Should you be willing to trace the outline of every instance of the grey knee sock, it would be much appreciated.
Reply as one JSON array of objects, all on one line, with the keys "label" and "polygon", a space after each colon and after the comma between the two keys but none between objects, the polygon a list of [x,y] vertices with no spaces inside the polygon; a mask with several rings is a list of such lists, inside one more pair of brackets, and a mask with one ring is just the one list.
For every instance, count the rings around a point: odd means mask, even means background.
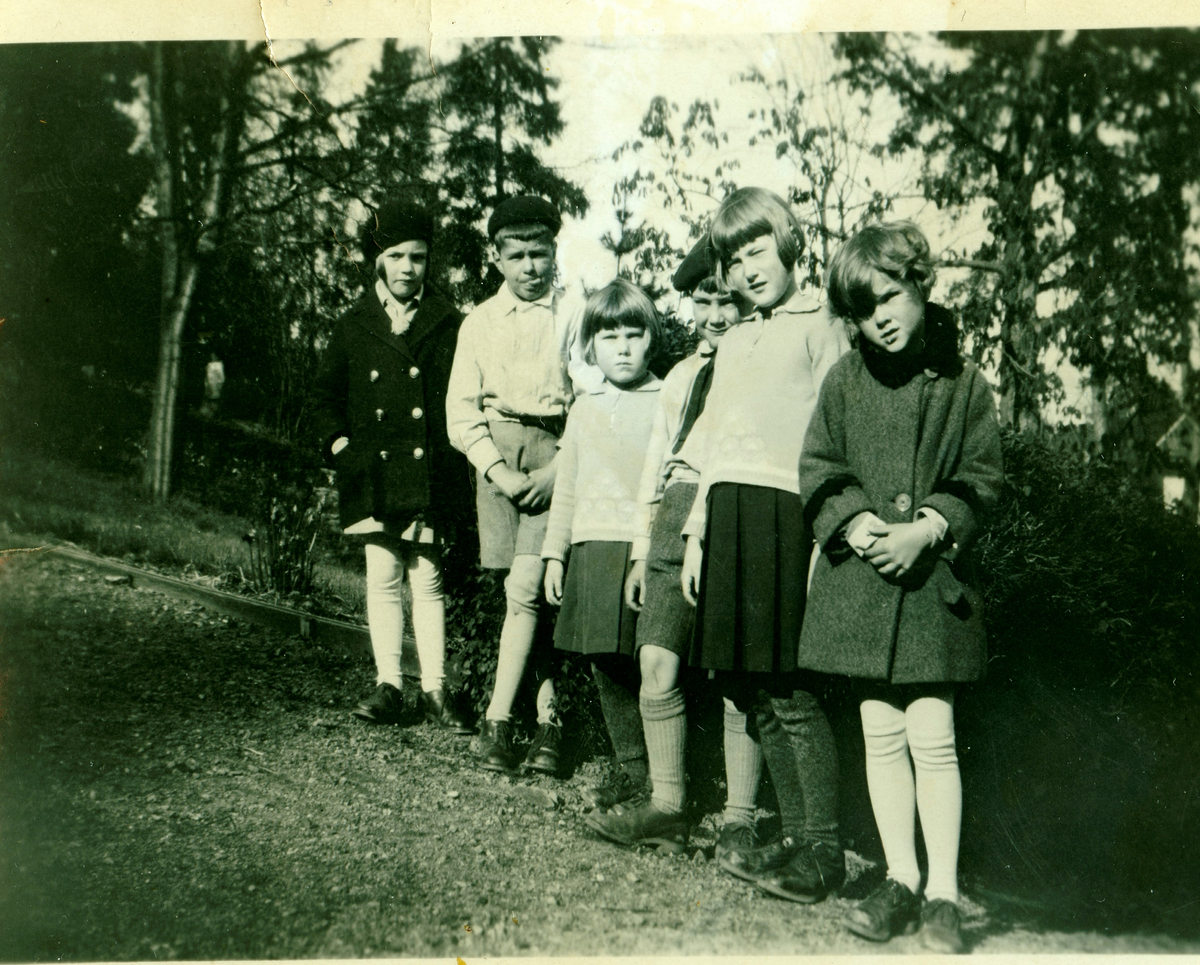
[{"label": "grey knee sock", "polygon": [[805,802],[795,755],[790,739],[773,709],[769,699],[764,699],[757,708],[756,719],[762,750],[779,805],[782,833],[797,838],[802,836],[805,826]]},{"label": "grey knee sock", "polygon": [[637,692],[626,687],[597,662],[592,662],[592,669],[602,711],[618,765],[633,776],[640,770],[644,776],[646,764],[646,747]]},{"label": "grey knee sock", "polygon": [[726,826],[737,824],[755,825],[755,804],[762,771],[762,754],[759,744],[747,731],[745,714],[726,705],[724,716],[724,744],[727,786],[727,796],[723,819]]},{"label": "grey knee sock", "polygon": [[828,721],[816,698],[808,691],[796,690],[789,699],[773,698],[771,704],[791,742],[804,798],[805,816],[805,834],[808,838],[833,844],[838,843],[837,795],[838,765],[835,741]]}]

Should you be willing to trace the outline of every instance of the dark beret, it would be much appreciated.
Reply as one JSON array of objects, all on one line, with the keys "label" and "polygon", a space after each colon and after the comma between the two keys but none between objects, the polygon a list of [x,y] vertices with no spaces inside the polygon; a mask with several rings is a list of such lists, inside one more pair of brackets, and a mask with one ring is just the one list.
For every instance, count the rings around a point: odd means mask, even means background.
[{"label": "dark beret", "polygon": [[434,226],[432,217],[422,208],[412,203],[401,201],[393,201],[384,204],[367,222],[362,237],[364,257],[372,264],[380,253],[405,241],[420,240],[431,246]]},{"label": "dark beret", "polygon": [[702,280],[716,273],[716,255],[711,243],[710,235],[706,232],[691,250],[680,265],[672,278],[672,284],[675,290],[683,294],[690,294]]},{"label": "dark beret", "polygon": [[541,224],[550,229],[553,235],[557,236],[562,224],[560,212],[553,204],[537,196],[523,195],[505,199],[495,209],[488,222],[488,236],[494,240],[497,233],[504,227],[521,224]]}]

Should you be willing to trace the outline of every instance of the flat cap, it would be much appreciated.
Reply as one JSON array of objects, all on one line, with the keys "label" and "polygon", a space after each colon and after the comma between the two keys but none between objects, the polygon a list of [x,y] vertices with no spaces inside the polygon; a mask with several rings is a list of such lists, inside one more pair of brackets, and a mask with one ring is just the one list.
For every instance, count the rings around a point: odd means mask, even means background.
[{"label": "flat cap", "polygon": [[488,235],[492,240],[503,227],[521,224],[538,224],[546,226],[556,237],[561,227],[562,221],[560,213],[554,205],[540,197],[529,195],[522,195],[506,199],[497,205],[488,222]]},{"label": "flat cap", "polygon": [[683,294],[690,294],[702,280],[716,273],[716,254],[711,242],[711,236],[707,231],[691,250],[679,266],[672,279],[672,284],[675,290]]},{"label": "flat cap", "polygon": [[380,253],[405,241],[420,240],[431,246],[434,226],[432,217],[418,205],[403,201],[388,201],[368,220],[362,238],[364,256],[368,262],[373,263]]}]

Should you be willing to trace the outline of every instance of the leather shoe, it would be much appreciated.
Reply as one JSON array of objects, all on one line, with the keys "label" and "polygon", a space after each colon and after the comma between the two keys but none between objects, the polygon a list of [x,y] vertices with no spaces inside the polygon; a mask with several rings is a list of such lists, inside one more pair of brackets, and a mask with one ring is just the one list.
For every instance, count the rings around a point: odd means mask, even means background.
[{"label": "leather shoe", "polygon": [[426,721],[453,734],[466,736],[474,734],[475,730],[456,710],[441,688],[432,691],[422,692],[420,700],[420,707]]},{"label": "leather shoe", "polygon": [[379,724],[399,724],[404,714],[404,701],[402,692],[390,683],[380,683],[372,695],[357,706],[352,712],[353,716],[370,723]]},{"label": "leather shoe", "polygon": [[718,859],[719,868],[746,881],[756,882],[762,877],[786,865],[804,846],[799,840],[789,835],[785,835],[779,839],[757,848],[749,850],[731,849]]},{"label": "leather shoe", "polygon": [[619,844],[631,847],[637,846],[650,847],[664,853],[683,853],[686,849],[688,838],[688,825],[684,814],[667,814],[651,802],[641,807],[628,811],[591,812],[585,816],[585,823],[604,838]]},{"label": "leather shoe", "polygon": [[785,866],[760,878],[757,883],[760,888],[785,899],[806,904],[816,903],[843,885],[846,875],[844,851],[837,845],[819,841],[806,843],[806,847],[795,854]]},{"label": "leather shoe", "polygon": [[515,769],[516,763],[512,747],[511,724],[507,721],[497,721],[484,719],[479,739],[478,753],[480,768],[507,773]]},{"label": "leather shoe", "polygon": [[846,913],[843,919],[844,926],[853,933],[872,941],[883,942],[898,934],[911,934],[917,929],[920,909],[920,899],[905,885],[893,879],[886,879],[874,892]]},{"label": "leather shoe", "polygon": [[647,781],[639,782],[623,771],[619,771],[605,783],[585,788],[581,793],[582,799],[592,807],[608,810],[619,804],[625,803],[648,793]]},{"label": "leather shoe", "polygon": [[539,724],[523,765],[525,769],[553,775],[557,774],[559,765],[561,734],[561,726],[550,723]]}]

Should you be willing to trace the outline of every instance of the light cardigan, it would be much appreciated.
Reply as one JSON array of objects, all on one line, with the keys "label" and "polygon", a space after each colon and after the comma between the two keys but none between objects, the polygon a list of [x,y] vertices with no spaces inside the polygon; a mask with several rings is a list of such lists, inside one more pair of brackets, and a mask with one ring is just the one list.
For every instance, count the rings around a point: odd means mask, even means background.
[{"label": "light cardigan", "polygon": [[663,382],[651,376],[635,389],[623,389],[605,381],[598,389],[577,399],[571,410],[556,461],[557,471],[542,554],[543,559],[565,560],[571,544],[595,540],[629,542],[635,537],[636,494]]},{"label": "light cardigan", "polygon": [[673,450],[678,442],[686,407],[698,375],[712,362],[714,350],[707,342],[701,341],[696,352],[677,363],[662,381],[657,408],[638,490],[636,528],[631,555],[631,560],[644,560],[648,556],[652,528],[663,493],[668,485],[676,483],[699,483],[700,470]]},{"label": "light cardigan", "polygon": [[491,437],[488,421],[522,421],[532,418],[560,419],[565,417],[575,395],[600,387],[604,377],[597,368],[584,362],[580,329],[584,304],[581,298],[553,288],[538,301],[525,301],[514,296],[506,282],[494,296],[481,304],[465,318],[460,329],[447,392],[447,428],[451,443],[482,473],[504,460]]},{"label": "light cardigan", "polygon": [[833,317],[813,296],[798,290],[786,303],[775,308],[766,319],[758,312],[723,335],[704,410],[680,454],[702,467],[698,492],[682,535],[703,537],[707,523],[706,504],[711,486],[725,482],[768,487],[799,494],[798,464],[803,441],[826,373],[850,347],[843,323]]}]

